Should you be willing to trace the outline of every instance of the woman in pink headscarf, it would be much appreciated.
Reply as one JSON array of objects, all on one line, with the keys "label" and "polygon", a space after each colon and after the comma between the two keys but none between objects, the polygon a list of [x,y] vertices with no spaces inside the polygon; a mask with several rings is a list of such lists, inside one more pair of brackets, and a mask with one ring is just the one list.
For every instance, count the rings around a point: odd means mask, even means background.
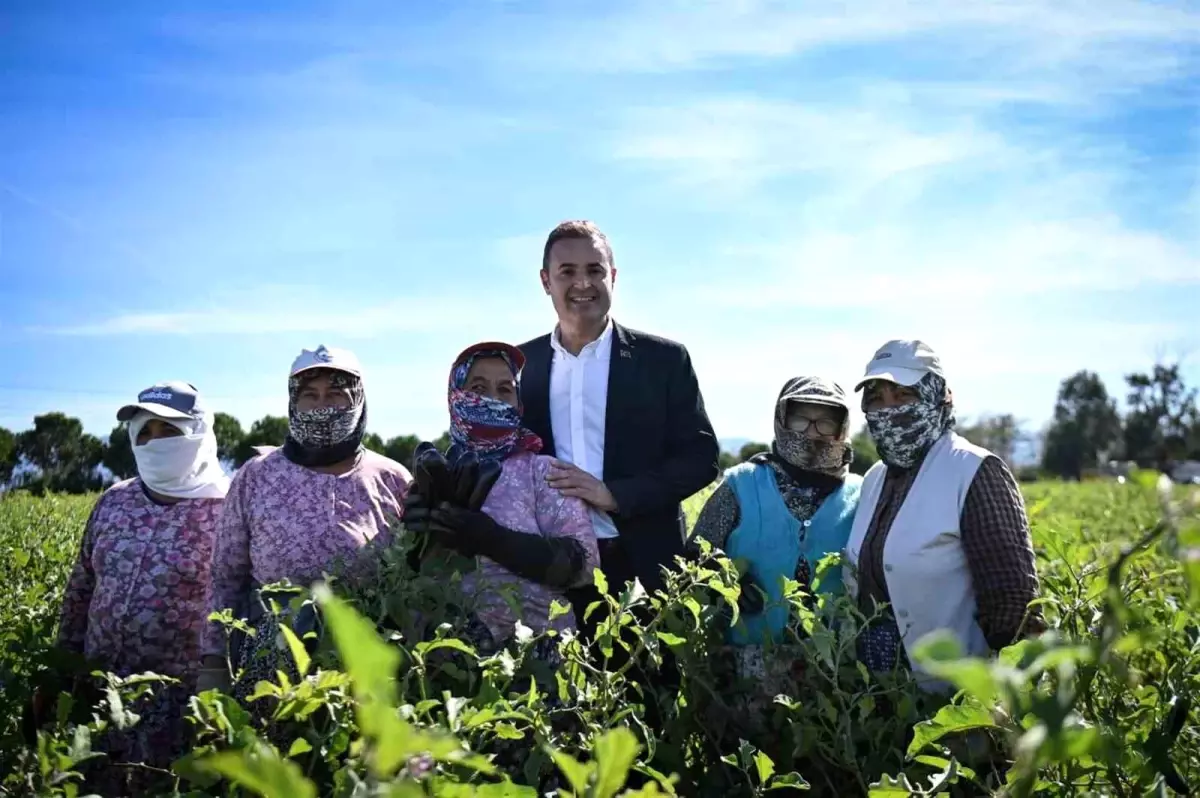
[{"label": "woman in pink headscarf", "polygon": [[[430,532],[439,542],[479,561],[476,570],[466,575],[462,586],[470,599],[469,635],[480,651],[494,651],[511,637],[517,620],[535,631],[575,629],[574,612],[550,619],[552,601],[569,606],[564,590],[590,581],[600,559],[587,506],[580,499],[565,497],[545,481],[553,458],[541,455],[542,441],[522,425],[518,379],[525,360],[518,348],[503,343],[481,343],[465,349],[453,362],[448,389],[452,444],[446,456],[451,467],[469,453],[482,461],[500,462],[502,470],[478,512],[444,503],[431,509],[414,488],[406,502],[405,526],[410,530]],[[534,655],[542,659],[554,659],[556,642],[546,637]],[[508,594],[517,600],[519,615],[505,599]]]}]

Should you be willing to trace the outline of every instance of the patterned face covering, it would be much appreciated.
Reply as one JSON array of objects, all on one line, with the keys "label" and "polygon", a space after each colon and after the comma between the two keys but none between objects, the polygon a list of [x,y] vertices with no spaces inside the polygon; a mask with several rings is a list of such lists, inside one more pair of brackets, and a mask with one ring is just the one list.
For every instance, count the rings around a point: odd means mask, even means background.
[{"label": "patterned face covering", "polygon": [[889,466],[899,468],[911,468],[955,422],[952,405],[947,401],[946,384],[943,378],[930,372],[912,387],[919,396],[915,402],[906,405],[865,411],[868,428],[881,459]]},{"label": "patterned face covering", "polygon": [[786,383],[777,398],[774,419],[774,453],[789,465],[805,470],[844,478],[853,459],[852,448],[848,440],[848,424],[844,423],[838,440],[821,440],[810,438],[807,431],[801,432],[789,429],[786,425],[788,407],[791,402],[818,404],[838,407],[848,416],[848,409],[843,389],[835,382],[817,377],[796,377]]},{"label": "patterned face covering", "polygon": [[775,451],[782,459],[799,468],[833,476],[843,476],[847,473],[853,454],[849,442],[845,440],[821,440],[810,438],[807,434],[784,428],[777,424],[775,432]]},{"label": "patterned face covering", "polygon": [[[323,369],[300,374],[289,379],[289,432],[292,439],[306,449],[318,450],[338,446],[352,441],[356,434],[361,439],[361,428],[365,412],[365,399],[361,381],[350,374],[340,371]],[[296,406],[300,392],[306,383],[317,375],[328,376],[332,388],[344,389],[352,401],[349,407],[322,407],[299,411]]]},{"label": "patterned face covering", "polygon": [[463,390],[472,365],[479,357],[499,357],[507,363],[514,376],[514,381],[518,380],[516,369],[506,353],[481,351],[475,353],[453,366],[449,380],[448,399],[451,422],[450,433],[452,445],[447,458],[452,462],[465,451],[472,451],[482,460],[504,460],[516,451],[539,452],[544,444],[538,436],[522,426],[522,410],[502,401]]}]

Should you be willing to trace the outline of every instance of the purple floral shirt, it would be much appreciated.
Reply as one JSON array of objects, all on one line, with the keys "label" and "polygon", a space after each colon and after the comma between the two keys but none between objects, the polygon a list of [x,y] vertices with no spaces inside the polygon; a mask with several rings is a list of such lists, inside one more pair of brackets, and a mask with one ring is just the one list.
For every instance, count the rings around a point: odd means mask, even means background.
[{"label": "purple floral shirt", "polygon": [[60,619],[59,644],[104,664],[110,671],[122,675],[151,671],[181,679],[189,688],[194,685],[205,613],[205,598],[222,499],[189,499],[166,505],[151,500],[137,478],[118,483],[103,494],[93,510],[85,530],[80,555],[68,581]]},{"label": "purple floral shirt", "polygon": [[[248,610],[251,592],[255,587],[286,579],[306,587],[339,559],[352,559],[369,543],[385,545],[391,541],[391,526],[400,520],[411,475],[401,464],[366,449],[353,470],[341,475],[324,474],[292,463],[278,449],[244,463],[232,480],[217,532],[208,607],[212,613],[229,607],[242,614]],[[222,655],[225,650],[224,630],[217,624],[207,624],[202,647],[204,655]]]},{"label": "purple floral shirt", "polygon": [[[587,506],[582,500],[565,497],[545,482],[552,458],[522,451],[504,460],[502,472],[481,509],[500,525],[518,531],[550,537],[572,537],[583,545],[587,558],[579,584],[590,583],[600,562],[594,530]],[[522,622],[538,633],[550,627],[562,631],[576,626],[572,611],[549,622],[550,603],[555,600],[570,606],[563,592],[516,576],[490,559],[479,557],[477,570],[465,576],[463,583],[464,591],[475,598],[475,612],[498,642],[510,637],[516,618],[504,598],[510,590],[519,599],[522,610]]]}]

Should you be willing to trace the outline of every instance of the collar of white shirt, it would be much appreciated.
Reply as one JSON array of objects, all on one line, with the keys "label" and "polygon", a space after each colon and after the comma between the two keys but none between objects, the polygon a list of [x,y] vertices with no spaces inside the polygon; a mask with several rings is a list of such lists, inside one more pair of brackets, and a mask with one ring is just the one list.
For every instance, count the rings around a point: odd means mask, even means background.
[{"label": "collar of white shirt", "polygon": [[611,352],[610,342],[612,337],[614,326],[611,316],[600,336],[594,341],[584,346],[578,356],[573,355],[562,345],[560,337],[560,326],[556,325],[552,333],[550,340],[553,351],[558,355],[569,357],[577,357],[581,359],[590,356],[598,360],[605,360],[609,359]]}]

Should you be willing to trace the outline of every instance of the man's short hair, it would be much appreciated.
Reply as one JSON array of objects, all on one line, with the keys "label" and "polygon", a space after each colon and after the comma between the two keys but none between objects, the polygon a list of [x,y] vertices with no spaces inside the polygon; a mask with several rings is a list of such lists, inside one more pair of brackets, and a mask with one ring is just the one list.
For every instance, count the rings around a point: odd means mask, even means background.
[{"label": "man's short hair", "polygon": [[605,255],[609,266],[613,266],[613,255],[611,247],[606,236],[595,223],[587,220],[570,220],[559,223],[549,234],[544,245],[542,267],[543,272],[548,270],[551,248],[559,241],[571,239],[583,239],[592,240]]}]

